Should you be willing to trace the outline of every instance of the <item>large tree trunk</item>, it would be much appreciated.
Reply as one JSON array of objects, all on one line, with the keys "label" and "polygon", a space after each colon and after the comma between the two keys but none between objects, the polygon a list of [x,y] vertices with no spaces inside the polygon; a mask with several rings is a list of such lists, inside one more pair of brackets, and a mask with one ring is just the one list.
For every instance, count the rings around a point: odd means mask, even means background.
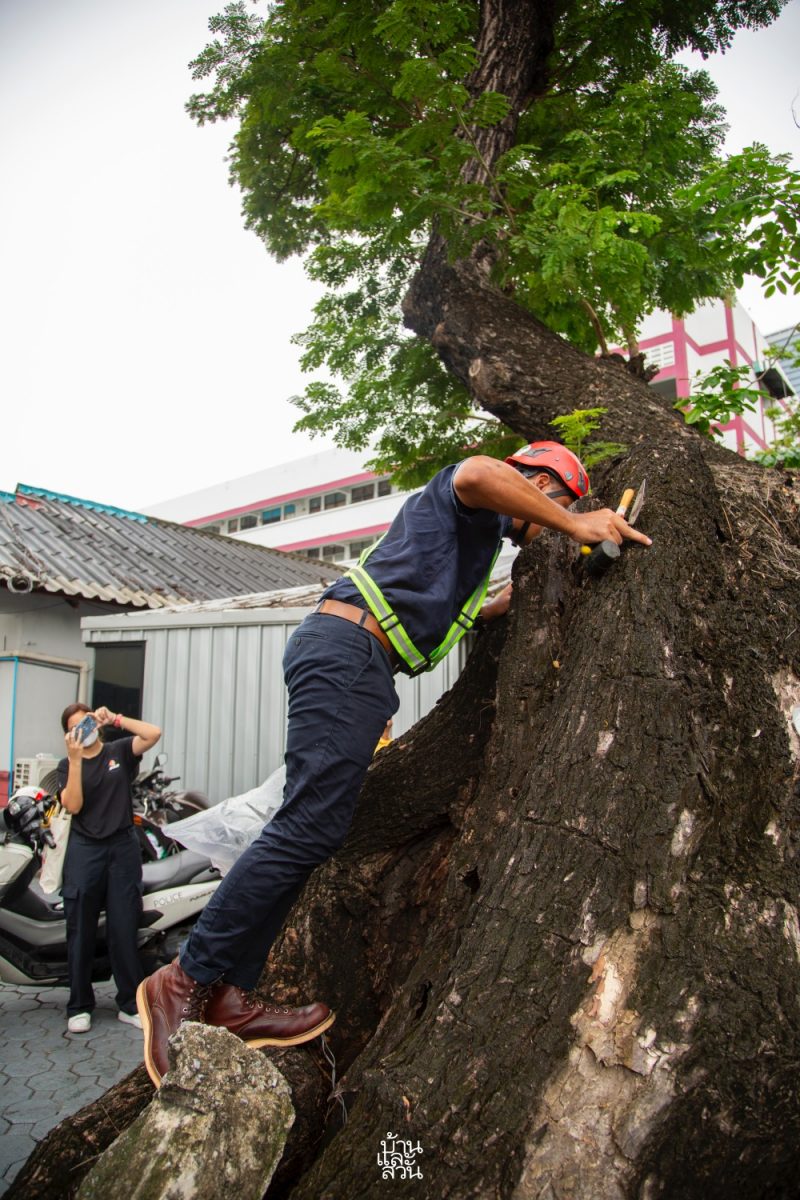
[{"label": "large tree trunk", "polygon": [[[490,254],[452,264],[436,238],[404,305],[408,324],[431,342],[480,403],[525,437],[547,435],[552,415],[599,404],[609,409],[602,433],[628,444],[629,453],[593,482],[606,504],[647,475],[649,495],[639,523],[655,539],[652,548],[629,547],[602,580],[587,580],[576,547],[549,536],[519,555],[511,615],[482,637],[458,685],[424,721],[377,758],[361,796],[354,829],[341,854],[312,878],[270,960],[264,989],[283,1002],[322,997],[340,1012],[332,1033],[349,1119],[311,1087],[294,1100],[306,1133],[269,1190],[270,1197],[346,1200],[383,1195],[388,1186],[423,1197],[758,1199],[795,1196],[800,1115],[800,923],[797,910],[798,739],[790,715],[800,701],[800,487],[791,476],[762,470],[703,443],[660,398],[614,362],[589,360],[541,326],[489,283]],[[555,5],[484,0],[481,47],[508,45],[531,67],[514,78],[496,74],[497,55],[471,83],[505,90],[519,108],[542,88]],[[393,1136],[421,1146],[411,1184],[383,1180],[376,1156]],[[513,123],[484,138],[480,157],[489,166],[513,135]]]},{"label": "large tree trunk", "polygon": [[[408,761],[428,762],[422,728],[383,760],[363,798],[360,821],[370,820],[369,868],[357,833],[339,862],[316,881],[317,947],[348,937],[338,965],[316,961],[310,977],[349,1014],[360,1007],[348,990],[357,978],[362,1005],[371,999],[381,1022],[346,1074],[351,1119],[291,1196],[370,1197],[382,1188],[376,1156],[389,1132],[423,1145],[414,1194],[436,1197],[796,1196],[800,953],[795,837],[798,740],[789,719],[800,699],[798,503],[792,480],[741,462],[707,464],[701,443],[665,417],[603,484],[609,500],[647,473],[649,497],[642,520],[655,542],[650,550],[631,548],[600,583],[585,579],[574,548],[553,539],[522,554],[496,684],[496,715],[477,779],[465,771],[466,803],[449,803],[446,827],[438,826],[442,808],[430,797],[429,824],[393,819],[373,793],[389,771],[405,806]],[[448,703],[462,708],[437,740],[436,769],[457,779],[475,727],[492,711],[484,692],[466,676]],[[279,964],[286,977],[309,977],[308,965],[285,943]],[[396,871],[427,886],[425,897],[397,894]],[[361,906],[348,912],[348,898],[375,867]],[[401,900],[413,927],[396,914]]]}]

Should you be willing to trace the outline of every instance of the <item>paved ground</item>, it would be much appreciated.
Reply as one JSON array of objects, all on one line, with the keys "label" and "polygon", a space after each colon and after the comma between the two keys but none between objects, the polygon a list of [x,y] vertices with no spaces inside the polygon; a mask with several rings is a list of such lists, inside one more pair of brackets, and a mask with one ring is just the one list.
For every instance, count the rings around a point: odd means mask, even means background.
[{"label": "paved ground", "polygon": [[113,982],[94,984],[97,1005],[90,1033],[79,1035],[66,1033],[66,989],[0,985],[0,1197],[4,1194],[38,1141],[57,1123],[104,1092],[142,1061],[142,1031],[117,1021]]}]

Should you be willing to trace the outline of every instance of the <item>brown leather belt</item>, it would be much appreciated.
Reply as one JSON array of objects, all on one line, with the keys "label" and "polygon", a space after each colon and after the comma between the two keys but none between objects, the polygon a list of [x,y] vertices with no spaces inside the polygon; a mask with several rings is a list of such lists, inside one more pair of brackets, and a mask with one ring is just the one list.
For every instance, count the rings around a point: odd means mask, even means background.
[{"label": "brown leather belt", "polygon": [[377,620],[369,611],[350,604],[333,599],[324,599],[317,607],[315,611],[319,613],[336,616],[358,625],[365,629],[378,640],[387,654],[394,669],[399,665],[399,657],[388,637],[381,628]]}]

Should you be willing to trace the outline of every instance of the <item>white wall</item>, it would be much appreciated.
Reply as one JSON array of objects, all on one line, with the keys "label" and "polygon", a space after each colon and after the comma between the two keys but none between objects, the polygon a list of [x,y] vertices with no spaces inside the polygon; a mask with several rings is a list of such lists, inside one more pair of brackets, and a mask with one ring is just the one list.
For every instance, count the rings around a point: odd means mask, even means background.
[{"label": "white wall", "polygon": [[45,664],[24,662],[18,664],[16,706],[14,733],[14,761],[43,753],[59,758],[65,755],[64,736],[60,724],[60,717],[65,707],[78,699],[79,676],[77,671],[51,667]]},{"label": "white wall", "polygon": [[319,485],[320,489],[339,480],[364,473],[366,453],[336,449],[326,450],[237,478],[222,481],[160,503],[144,506],[142,511],[150,515],[184,523],[246,506],[257,506],[261,502]]},{"label": "white wall", "polygon": [[[13,771],[13,763],[24,757],[33,757],[39,753],[63,757],[64,750],[63,735],[60,729],[60,715],[66,705],[79,699],[80,670],[77,665],[43,663],[27,660],[26,656],[46,656],[86,664],[86,702],[91,702],[94,660],[94,650],[85,644],[81,631],[81,619],[115,612],[114,620],[121,619],[114,605],[82,601],[73,606],[61,594],[12,594],[3,587],[0,591],[0,774]],[[0,777],[0,795],[3,781]]]},{"label": "white wall", "polygon": [[81,617],[109,610],[104,606],[81,604],[75,607],[67,603],[63,596],[44,594],[14,594],[2,589],[0,593],[0,652],[5,654],[31,651],[81,660],[86,657],[80,629]]},{"label": "white wall", "polygon": [[686,334],[701,346],[726,339],[727,333],[725,307],[721,301],[709,301],[700,305],[685,318]]},{"label": "white wall", "polygon": [[26,662],[0,656],[0,804],[5,802],[16,764],[21,759],[44,755],[60,758],[64,755],[63,734],[60,727],[60,715],[64,708],[79,697],[79,671],[53,667],[46,664]]},{"label": "white wall", "polygon": [[738,347],[752,360],[758,361],[764,366],[762,349],[764,342],[764,338],[757,329],[753,320],[740,304],[735,303],[732,313],[734,334]]},{"label": "white wall", "polygon": [[0,804],[4,804],[8,797],[9,781],[13,775],[13,747],[11,735],[14,697],[15,693],[14,685],[15,662],[0,660]]},{"label": "white wall", "polygon": [[62,757],[64,750],[59,716],[66,705],[78,699],[79,668],[24,661],[26,655],[41,655],[86,662],[89,667],[87,683],[90,679],[93,654],[83,643],[80,628],[81,616],[108,610],[106,606],[83,604],[73,607],[61,595],[15,594],[2,589],[0,593],[0,660],[0,702],[0,773],[7,772],[13,776],[13,765],[21,758],[34,756],[40,753]]},{"label": "white wall", "polygon": [[275,548],[292,548],[303,541],[317,543],[334,537],[340,537],[346,541],[349,537],[358,538],[358,531],[375,526],[385,527],[389,525],[409,494],[399,492],[388,496],[346,505],[313,514],[302,516],[230,535],[240,540]]}]

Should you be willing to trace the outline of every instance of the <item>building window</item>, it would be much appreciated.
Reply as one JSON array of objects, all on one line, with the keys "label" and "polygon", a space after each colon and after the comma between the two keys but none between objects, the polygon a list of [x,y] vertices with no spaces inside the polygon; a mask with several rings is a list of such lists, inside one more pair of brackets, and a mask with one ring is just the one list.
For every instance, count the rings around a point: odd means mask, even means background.
[{"label": "building window", "polygon": [[220,526],[212,524],[207,526],[202,527],[204,532],[220,533]]},{"label": "building window", "polygon": [[677,400],[677,382],[675,378],[668,378],[664,379],[658,379],[650,383],[650,387],[672,401]]},{"label": "building window", "polygon": [[258,523],[258,517],[254,514],[250,514],[243,516],[240,520],[240,529],[245,530],[257,527]]},{"label": "building window", "polygon": [[378,481],[377,488],[377,493],[379,497],[390,495],[392,490],[391,481],[387,479]]},{"label": "building window", "polygon": [[281,507],[279,506],[262,511],[261,518],[262,524],[265,525],[278,522],[281,520]]},{"label": "building window", "polygon": [[[102,643],[94,645],[95,661],[92,700],[93,709],[104,705],[115,713],[121,712],[135,719],[140,719],[144,672],[145,644],[126,642],[121,644]],[[121,731],[113,730],[114,736],[130,736]]]},{"label": "building window", "polygon": [[320,547],[312,547],[306,548],[299,552],[310,558],[320,558]]},{"label": "building window", "polygon": [[283,507],[283,514],[285,520],[294,516],[296,512],[296,505],[293,503],[289,504],[285,504]]},{"label": "building window", "polygon": [[346,551],[344,545],[338,544],[329,544],[322,547],[322,558],[326,561],[342,561],[345,557]]},{"label": "building window", "polygon": [[365,550],[374,544],[377,539],[372,538],[356,541],[349,543],[349,557],[357,560]]},{"label": "building window", "polygon": [[314,496],[309,499],[309,513],[316,513],[321,511],[322,497],[320,496]]},{"label": "building window", "polygon": [[646,348],[644,352],[648,366],[655,366],[661,369],[675,364],[675,349],[674,342],[670,341]]},{"label": "building window", "polygon": [[337,491],[329,493],[324,496],[324,508],[326,510],[342,506],[347,503],[347,498],[346,493]]},{"label": "building window", "polygon": [[227,527],[229,533],[237,532],[239,528],[239,521],[237,517],[233,519],[229,519]]},{"label": "building window", "polygon": [[375,486],[373,482],[368,484],[353,487],[351,491],[351,502],[356,503],[372,499],[375,494]]}]

